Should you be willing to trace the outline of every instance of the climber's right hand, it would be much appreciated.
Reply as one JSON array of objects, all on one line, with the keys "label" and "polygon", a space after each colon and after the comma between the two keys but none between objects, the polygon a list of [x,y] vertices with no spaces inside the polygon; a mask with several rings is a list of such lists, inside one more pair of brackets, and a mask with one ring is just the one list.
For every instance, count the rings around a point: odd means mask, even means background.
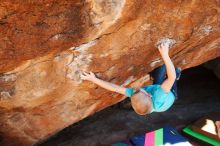
[{"label": "climber's right hand", "polygon": [[96,77],[94,73],[92,72],[86,73],[88,72],[81,72],[80,76],[82,80],[87,80],[92,81],[96,79]]},{"label": "climber's right hand", "polygon": [[158,49],[161,55],[163,56],[164,55],[168,55],[169,53],[169,44],[167,43],[161,43],[158,47]]}]

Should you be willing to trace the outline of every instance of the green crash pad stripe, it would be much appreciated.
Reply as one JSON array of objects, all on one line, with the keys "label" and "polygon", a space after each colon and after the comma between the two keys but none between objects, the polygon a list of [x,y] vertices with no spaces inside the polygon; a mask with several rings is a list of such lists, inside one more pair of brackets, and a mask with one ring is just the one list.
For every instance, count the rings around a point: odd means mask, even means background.
[{"label": "green crash pad stripe", "polygon": [[162,146],[163,144],[163,128],[156,130],[155,133],[155,146]]},{"label": "green crash pad stripe", "polygon": [[130,146],[128,144],[120,143],[116,143],[118,144],[114,144],[111,146]]},{"label": "green crash pad stripe", "polygon": [[206,136],[196,132],[191,129],[191,126],[187,126],[187,127],[183,129],[184,132],[194,137],[199,139],[208,143],[216,146],[220,146],[220,142],[214,139],[210,138]]}]

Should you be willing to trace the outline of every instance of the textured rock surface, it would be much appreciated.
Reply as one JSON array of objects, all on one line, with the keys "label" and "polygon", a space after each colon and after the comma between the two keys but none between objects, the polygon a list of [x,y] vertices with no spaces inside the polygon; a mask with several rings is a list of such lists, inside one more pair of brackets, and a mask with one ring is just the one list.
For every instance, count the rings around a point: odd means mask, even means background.
[{"label": "textured rock surface", "polygon": [[67,126],[84,118],[104,108],[120,101],[125,98],[115,93],[111,93],[88,82],[81,83],[79,76],[80,70],[94,71],[100,77],[104,79],[118,84],[138,86],[145,84],[148,79],[147,73],[162,63],[158,53],[154,46],[159,41],[164,38],[170,38],[174,39],[176,43],[170,53],[175,64],[182,67],[183,69],[195,66],[212,59],[220,56],[220,0],[207,0],[203,1],[197,0],[177,1],[159,0],[145,0],[141,1],[129,0],[86,0],[62,1],[54,0],[26,1],[2,0],[0,4],[0,97],[0,131],[1,145],[30,145],[48,137]]}]

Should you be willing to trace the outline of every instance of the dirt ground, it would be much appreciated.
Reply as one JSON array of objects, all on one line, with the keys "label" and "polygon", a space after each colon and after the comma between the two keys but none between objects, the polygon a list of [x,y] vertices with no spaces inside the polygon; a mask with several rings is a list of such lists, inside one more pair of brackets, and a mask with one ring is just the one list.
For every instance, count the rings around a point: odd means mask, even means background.
[{"label": "dirt ground", "polygon": [[[168,111],[161,113],[154,113],[147,116],[140,116],[134,113],[135,112],[131,109],[129,99],[95,114],[94,115],[79,122],[70,126],[48,140],[38,145],[39,146],[107,146],[122,140],[126,139],[135,135],[142,134],[148,131],[162,127],[168,124],[173,126],[181,133],[182,128],[198,119],[203,116],[215,111],[220,111],[220,80],[210,71],[202,67],[196,67],[183,71],[181,78],[178,83],[178,89],[179,98],[172,107]],[[185,135],[188,140],[195,145],[206,145],[208,144],[201,143]]]}]

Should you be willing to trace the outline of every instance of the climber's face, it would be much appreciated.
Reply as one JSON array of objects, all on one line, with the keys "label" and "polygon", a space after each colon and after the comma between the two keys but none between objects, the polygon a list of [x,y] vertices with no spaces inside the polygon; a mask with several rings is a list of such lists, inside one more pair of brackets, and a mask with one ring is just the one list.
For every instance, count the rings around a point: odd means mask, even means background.
[{"label": "climber's face", "polygon": [[136,113],[140,115],[145,115],[149,113],[151,113],[152,109],[152,106],[151,95],[144,90],[142,89],[138,90],[131,98],[131,100],[132,106]]}]

